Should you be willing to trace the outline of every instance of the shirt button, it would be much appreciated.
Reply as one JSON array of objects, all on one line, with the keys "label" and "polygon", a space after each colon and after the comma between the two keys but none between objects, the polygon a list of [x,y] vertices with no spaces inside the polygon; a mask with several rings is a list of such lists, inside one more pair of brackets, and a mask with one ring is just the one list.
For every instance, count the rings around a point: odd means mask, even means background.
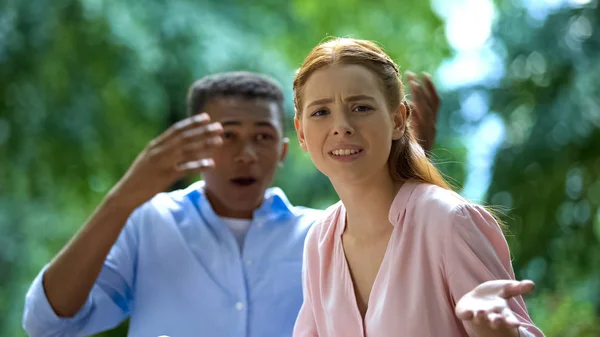
[{"label": "shirt button", "polygon": [[239,311],[243,310],[244,306],[245,305],[241,302],[237,302],[235,306],[238,311]]},{"label": "shirt button", "polygon": [[261,221],[260,220],[257,224],[258,229],[259,228],[262,228],[263,226],[263,222]]},{"label": "shirt button", "polygon": [[252,265],[253,263],[253,261],[249,259],[250,260],[246,260],[247,265]]}]

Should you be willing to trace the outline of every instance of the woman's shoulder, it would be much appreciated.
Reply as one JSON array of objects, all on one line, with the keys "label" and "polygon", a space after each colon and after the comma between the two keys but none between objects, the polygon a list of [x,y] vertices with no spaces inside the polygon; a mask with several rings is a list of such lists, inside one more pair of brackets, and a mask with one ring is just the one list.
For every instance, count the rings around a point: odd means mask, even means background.
[{"label": "woman's shoulder", "polygon": [[409,181],[404,183],[398,192],[392,204],[390,212],[390,220],[396,222],[402,221],[405,216],[416,217],[420,219],[431,219],[431,217],[436,217],[445,218],[454,214],[459,208],[472,204],[454,191],[432,184],[415,181]]},{"label": "woman's shoulder", "polygon": [[486,224],[494,227],[498,227],[496,220],[486,207],[470,201],[463,197],[455,191],[431,184],[423,183],[418,183],[415,188],[406,204],[406,215],[410,217],[410,222],[416,224],[426,225],[426,227],[433,227],[437,232],[442,233],[440,226],[447,227],[465,227],[464,224],[474,223],[481,224]]},{"label": "woman's shoulder", "polygon": [[414,207],[418,207],[446,215],[450,215],[462,207],[472,205],[472,203],[453,190],[441,187],[433,184],[425,183],[419,183],[415,189],[414,196],[412,199]]}]

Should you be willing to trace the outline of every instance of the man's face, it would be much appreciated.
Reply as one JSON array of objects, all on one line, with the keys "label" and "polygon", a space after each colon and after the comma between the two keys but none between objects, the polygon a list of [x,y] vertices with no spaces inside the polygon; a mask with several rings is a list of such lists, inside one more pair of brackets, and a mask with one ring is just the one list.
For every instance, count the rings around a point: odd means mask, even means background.
[{"label": "man's face", "polygon": [[223,144],[212,151],[212,157],[215,163],[215,167],[205,172],[203,178],[206,184],[206,194],[217,214],[225,217],[248,218],[252,217],[253,211],[260,206],[263,200],[265,190],[271,185],[277,166],[285,157],[287,150],[287,140],[283,137],[278,105],[274,102],[258,99],[250,100],[238,98],[219,98],[210,100],[204,107],[204,112],[208,113],[213,122],[221,122],[223,129]]}]

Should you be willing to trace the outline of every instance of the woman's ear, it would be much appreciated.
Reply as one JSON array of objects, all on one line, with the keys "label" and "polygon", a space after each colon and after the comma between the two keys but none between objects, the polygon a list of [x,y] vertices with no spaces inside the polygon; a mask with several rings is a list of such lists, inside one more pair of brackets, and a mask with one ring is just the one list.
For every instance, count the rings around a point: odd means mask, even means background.
[{"label": "woman's ear", "polygon": [[306,148],[305,138],[303,130],[301,121],[297,118],[294,119],[294,124],[296,131],[296,132],[300,146],[303,151],[307,152],[307,146]]},{"label": "woman's ear", "polygon": [[392,116],[393,130],[392,139],[395,140],[401,139],[406,131],[407,111],[405,104],[400,104],[398,108],[391,114]]}]

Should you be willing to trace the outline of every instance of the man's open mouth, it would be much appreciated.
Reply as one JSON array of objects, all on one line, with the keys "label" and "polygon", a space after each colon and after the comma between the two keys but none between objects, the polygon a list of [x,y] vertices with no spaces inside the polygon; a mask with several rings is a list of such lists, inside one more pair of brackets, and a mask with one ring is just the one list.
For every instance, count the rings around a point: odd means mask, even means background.
[{"label": "man's open mouth", "polygon": [[236,185],[241,186],[249,186],[257,182],[257,179],[252,177],[237,177],[239,178],[235,178],[231,179],[231,182]]}]

